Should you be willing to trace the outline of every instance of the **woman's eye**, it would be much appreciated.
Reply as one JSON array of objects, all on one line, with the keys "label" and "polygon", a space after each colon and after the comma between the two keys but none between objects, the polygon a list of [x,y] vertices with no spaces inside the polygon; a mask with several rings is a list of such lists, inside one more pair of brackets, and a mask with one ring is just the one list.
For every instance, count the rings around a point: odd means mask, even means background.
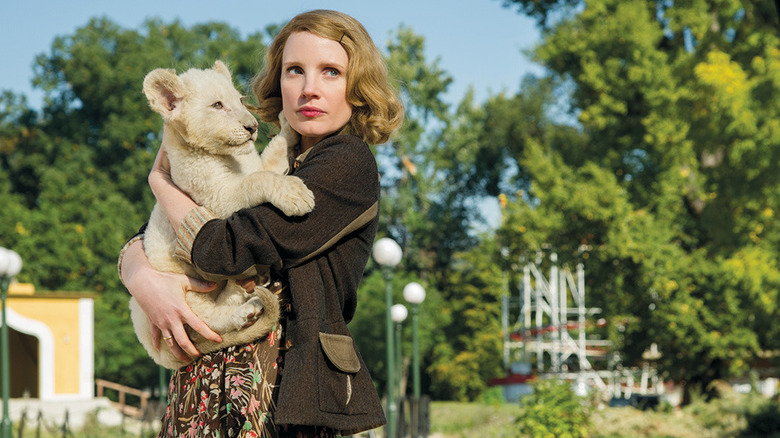
[{"label": "woman's eye", "polygon": [[337,69],[333,68],[328,68],[325,73],[327,76],[334,77],[338,77],[341,73]]},{"label": "woman's eye", "polygon": [[295,67],[289,67],[287,71],[290,74],[302,74],[302,71],[300,67],[299,67],[293,66]]},{"label": "woman's eye", "polygon": [[217,109],[222,109],[223,107],[223,106],[222,102],[218,101],[211,105],[212,108]]}]

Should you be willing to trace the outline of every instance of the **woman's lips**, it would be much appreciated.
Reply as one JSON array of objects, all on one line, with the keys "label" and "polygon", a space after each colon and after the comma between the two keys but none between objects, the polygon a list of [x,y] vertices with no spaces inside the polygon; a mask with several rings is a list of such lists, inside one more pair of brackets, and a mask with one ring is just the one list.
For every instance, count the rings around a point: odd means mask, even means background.
[{"label": "woman's lips", "polygon": [[303,107],[298,110],[299,113],[305,117],[310,118],[319,116],[323,114],[325,112],[318,108],[314,107]]}]

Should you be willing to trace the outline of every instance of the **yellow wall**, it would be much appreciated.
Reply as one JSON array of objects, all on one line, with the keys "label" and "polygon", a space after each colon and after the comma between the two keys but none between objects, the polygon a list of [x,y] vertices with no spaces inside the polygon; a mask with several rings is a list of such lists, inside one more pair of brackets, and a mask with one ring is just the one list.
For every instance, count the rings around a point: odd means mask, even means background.
[{"label": "yellow wall", "polygon": [[7,300],[7,307],[21,316],[42,322],[47,325],[53,334],[54,342],[54,363],[54,394],[79,394],[80,359],[79,340],[79,299],[85,297],[58,293],[54,294],[24,296],[10,295]]}]

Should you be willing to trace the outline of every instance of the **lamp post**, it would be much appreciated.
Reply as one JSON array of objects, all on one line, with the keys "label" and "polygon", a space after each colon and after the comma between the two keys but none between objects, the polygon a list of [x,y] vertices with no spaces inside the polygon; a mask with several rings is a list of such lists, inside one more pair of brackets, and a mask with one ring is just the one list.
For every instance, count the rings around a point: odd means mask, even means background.
[{"label": "lamp post", "polygon": [[163,407],[167,404],[167,391],[168,385],[167,370],[164,366],[159,366],[158,374],[159,396],[159,401]]},{"label": "lamp post", "polygon": [[391,318],[395,324],[395,345],[396,365],[395,363],[398,379],[398,383],[396,386],[398,391],[397,396],[399,401],[403,398],[401,389],[402,371],[402,349],[401,345],[402,337],[402,324],[408,315],[408,309],[402,304],[396,304],[391,307]]},{"label": "lamp post", "polygon": [[394,240],[385,237],[377,240],[374,245],[372,251],[373,258],[382,267],[386,285],[386,291],[385,295],[386,303],[386,339],[387,361],[387,416],[388,421],[386,438],[395,438],[395,420],[397,408],[394,398],[394,389],[395,385],[394,372],[394,357],[391,309],[392,305],[392,283],[391,268],[399,264],[403,254],[401,248]]},{"label": "lamp post", "polygon": [[412,367],[413,377],[413,406],[411,416],[412,438],[416,438],[420,436],[419,414],[420,410],[419,406],[421,397],[420,382],[420,365],[419,342],[418,324],[419,306],[424,300],[426,295],[425,290],[419,283],[411,282],[404,287],[403,292],[404,299],[411,304],[412,326],[413,352],[413,363]]},{"label": "lamp post", "polygon": [[12,438],[12,426],[9,413],[10,388],[9,367],[9,352],[8,327],[6,317],[6,304],[7,292],[11,279],[20,272],[22,265],[22,261],[20,256],[16,252],[0,247],[0,294],[2,302],[2,326],[0,329],[0,363],[2,366],[2,386],[3,416],[0,425],[0,437],[5,438]]}]

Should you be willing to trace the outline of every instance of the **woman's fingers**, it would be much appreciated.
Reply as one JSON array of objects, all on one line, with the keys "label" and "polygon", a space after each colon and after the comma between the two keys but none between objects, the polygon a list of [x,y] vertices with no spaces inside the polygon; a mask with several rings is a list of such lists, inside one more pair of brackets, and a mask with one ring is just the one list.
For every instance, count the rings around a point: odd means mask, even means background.
[{"label": "woman's fingers", "polygon": [[162,334],[161,330],[153,323],[151,319],[147,317],[150,326],[152,342],[155,349],[159,350],[161,346],[161,342]]},{"label": "woman's fingers", "polygon": [[189,362],[193,358],[199,357],[200,353],[192,344],[188,336],[185,335],[184,338],[192,347],[193,353],[191,354],[187,352],[180,346],[176,337],[172,334],[162,338],[170,350],[173,355],[178,359],[185,362]]},{"label": "woman's fingers", "polygon": [[170,173],[170,163],[167,156],[167,152],[162,143],[156,157],[152,169],[155,170],[162,171],[166,173]]},{"label": "woman's fingers", "polygon": [[189,362],[191,358],[199,357],[201,354],[193,343],[189,336],[187,326],[205,338],[216,343],[221,342],[221,337],[207,326],[189,307],[185,298],[187,293],[206,293],[214,290],[219,285],[180,274],[156,271],[148,262],[144,253],[140,251],[137,257],[141,263],[136,264],[144,268],[138,275],[128,276],[127,286],[149,319],[153,346],[159,349],[164,342],[178,359]]},{"label": "woman's fingers", "polygon": [[158,329],[159,337],[158,343],[165,343],[175,357],[182,361],[189,362],[192,358],[196,358],[201,356],[200,352],[191,340],[183,322],[176,322],[171,324],[169,328],[165,329]]},{"label": "woman's fingers", "polygon": [[256,277],[248,277],[248,278],[241,280],[236,280],[236,283],[241,287],[248,293],[253,293],[257,285],[257,283],[255,280]]}]

